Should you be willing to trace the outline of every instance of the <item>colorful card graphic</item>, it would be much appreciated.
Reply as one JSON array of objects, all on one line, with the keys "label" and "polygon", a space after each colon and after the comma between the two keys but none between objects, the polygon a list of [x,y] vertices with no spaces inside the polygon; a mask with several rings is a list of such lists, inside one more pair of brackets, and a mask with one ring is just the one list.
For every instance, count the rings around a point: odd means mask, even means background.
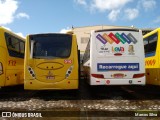
[{"label": "colorful card graphic", "polygon": [[99,34],[95,37],[104,44],[106,44],[108,42]]},{"label": "colorful card graphic", "polygon": [[105,32],[103,35],[103,39],[104,38],[111,44],[114,42]]},{"label": "colorful card graphic", "polygon": [[116,33],[115,35],[124,45],[126,43],[125,39],[123,39],[119,33]]},{"label": "colorful card graphic", "polygon": [[101,72],[106,71],[139,71],[140,70],[139,67],[139,63],[97,63],[97,71],[103,71]]},{"label": "colorful card graphic", "polygon": [[138,42],[136,38],[130,33],[127,35],[124,33],[121,34],[117,32],[115,35],[111,32],[111,33],[108,34],[108,36],[105,32],[103,35],[98,34],[96,37],[101,43],[106,44],[107,42],[111,44],[115,42],[117,44],[121,43],[124,44],[126,43],[130,44],[132,42],[135,44]]},{"label": "colorful card graphic", "polygon": [[108,35],[116,44],[120,44],[118,43],[120,42],[113,33],[111,33]]},{"label": "colorful card graphic", "polygon": [[137,43],[137,39],[130,33],[127,35],[131,41],[135,44]]},{"label": "colorful card graphic", "polygon": [[125,40],[129,45],[131,42],[131,41],[124,32],[123,34],[122,32],[121,36],[124,40],[125,38]]}]

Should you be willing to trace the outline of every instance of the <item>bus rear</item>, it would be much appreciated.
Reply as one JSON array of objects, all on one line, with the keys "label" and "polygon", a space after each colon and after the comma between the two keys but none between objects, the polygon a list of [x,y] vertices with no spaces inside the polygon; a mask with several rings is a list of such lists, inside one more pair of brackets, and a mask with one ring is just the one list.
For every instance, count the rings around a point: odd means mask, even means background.
[{"label": "bus rear", "polygon": [[90,63],[90,85],[145,85],[145,74],[144,55],[144,51],[142,33],[140,30],[135,29],[131,28],[132,29],[110,29],[106,30],[94,31],[91,34]]},{"label": "bus rear", "polygon": [[41,34],[29,35],[27,38],[25,56],[25,74],[24,89],[40,90],[51,89],[78,89],[78,62],[77,43],[75,35],[69,34],[59,34],[53,33],[55,34]]}]

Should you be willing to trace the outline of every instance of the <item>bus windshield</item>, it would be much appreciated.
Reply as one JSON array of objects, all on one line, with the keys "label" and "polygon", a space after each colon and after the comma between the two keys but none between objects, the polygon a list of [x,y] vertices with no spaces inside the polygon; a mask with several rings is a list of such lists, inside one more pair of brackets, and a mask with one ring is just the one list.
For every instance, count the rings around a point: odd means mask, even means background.
[{"label": "bus windshield", "polygon": [[30,41],[34,41],[33,48],[33,58],[45,59],[46,58],[66,58],[70,56],[71,49],[72,43],[72,36],[63,34],[40,34],[36,35],[30,35]]}]

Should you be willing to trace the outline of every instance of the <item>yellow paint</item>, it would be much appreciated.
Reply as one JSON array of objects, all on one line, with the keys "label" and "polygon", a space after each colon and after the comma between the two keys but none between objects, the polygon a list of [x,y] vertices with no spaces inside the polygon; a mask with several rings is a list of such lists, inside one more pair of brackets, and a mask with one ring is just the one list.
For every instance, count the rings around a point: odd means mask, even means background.
[{"label": "yellow paint", "polygon": [[[24,81],[24,89],[39,90],[46,90],[57,89],[61,90],[66,89],[78,89],[79,82],[78,81],[78,50],[76,37],[74,34],[68,33],[68,34],[72,35],[72,42],[71,53],[69,57],[67,58],[46,59],[40,59],[30,58],[30,45],[29,36],[27,36],[25,53],[25,57],[24,76],[25,80]],[[72,66],[73,66],[71,74],[67,78],[66,76],[67,70]],[[34,72],[35,76],[36,77],[32,77],[28,69],[28,66],[31,67]]]},{"label": "yellow paint", "polygon": [[9,55],[9,53],[8,49],[10,49],[9,47],[7,48],[6,40],[5,36],[5,32],[6,33],[12,36],[13,37],[20,39],[21,41],[25,41],[25,39],[2,27],[0,27],[0,62],[2,66],[3,71],[2,69],[1,73],[3,74],[0,74],[0,86],[9,86],[23,84],[24,82],[24,60],[23,58],[13,57]]},{"label": "yellow paint", "polygon": [[145,60],[146,76],[146,80],[147,84],[158,85],[160,85],[160,28],[158,28],[149,33],[144,36],[143,38],[146,38],[156,33],[158,34],[157,46],[156,48],[155,55],[150,57],[146,57]]}]

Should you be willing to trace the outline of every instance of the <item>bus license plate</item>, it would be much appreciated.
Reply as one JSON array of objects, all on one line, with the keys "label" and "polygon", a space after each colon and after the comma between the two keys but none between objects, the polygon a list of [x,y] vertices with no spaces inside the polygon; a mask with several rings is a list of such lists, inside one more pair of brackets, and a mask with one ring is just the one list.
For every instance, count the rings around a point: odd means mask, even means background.
[{"label": "bus license plate", "polygon": [[125,75],[123,74],[114,74],[113,77],[116,78],[124,78]]},{"label": "bus license plate", "polygon": [[54,78],[54,76],[47,76],[48,81],[49,80],[53,80]]},{"label": "bus license plate", "polygon": [[123,76],[121,75],[118,75],[114,76],[114,78],[123,78]]}]

